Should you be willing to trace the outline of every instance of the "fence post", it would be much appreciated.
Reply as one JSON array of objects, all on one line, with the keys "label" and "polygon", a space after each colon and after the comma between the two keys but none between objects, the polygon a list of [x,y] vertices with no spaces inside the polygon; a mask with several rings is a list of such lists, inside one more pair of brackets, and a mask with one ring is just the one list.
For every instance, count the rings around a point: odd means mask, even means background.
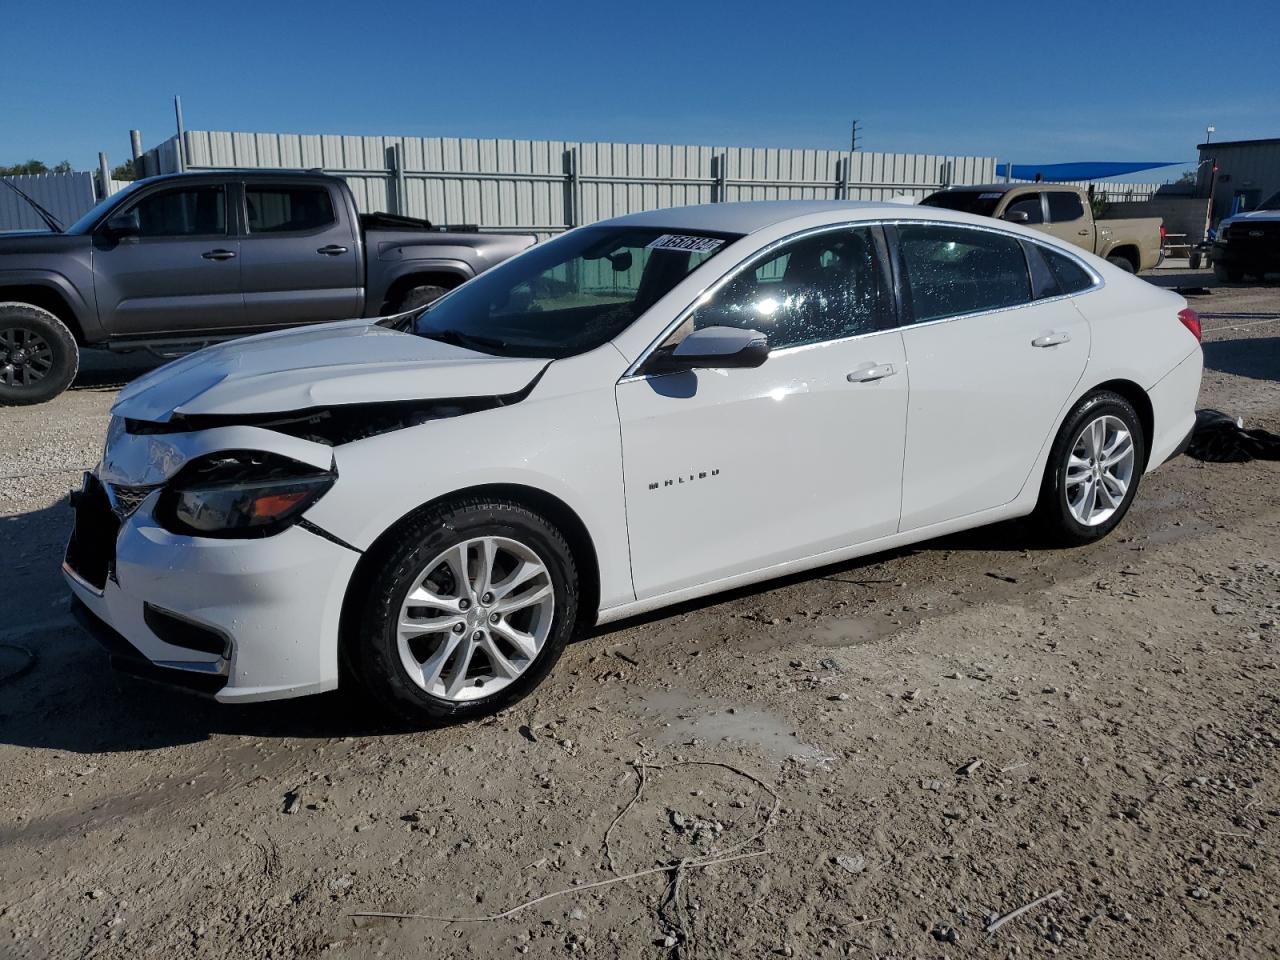
[{"label": "fence post", "polygon": [[580,208],[580,198],[579,191],[580,185],[578,167],[578,154],[577,147],[570,147],[566,152],[566,180],[568,187],[569,197],[567,222],[568,228],[579,226]]},{"label": "fence post", "polygon": [[111,178],[110,177],[110,168],[108,158],[106,152],[99,152],[98,157],[99,162],[98,179],[99,184],[98,197],[99,200],[104,199],[110,195]]},{"label": "fence post", "polygon": [[727,202],[727,155],[722,152],[713,158],[713,163],[715,170],[716,188],[714,202]]},{"label": "fence post", "polygon": [[400,215],[408,216],[407,180],[404,169],[401,148],[401,144],[393,144],[386,150],[386,159],[391,177],[395,184],[394,212]]},{"label": "fence post", "polygon": [[176,128],[175,152],[177,172],[186,172],[185,133],[182,109],[180,96],[175,95],[174,99]]},{"label": "fence post", "polygon": [[852,154],[848,153],[842,160],[842,179],[839,198],[847,201],[851,199],[851,182]]}]

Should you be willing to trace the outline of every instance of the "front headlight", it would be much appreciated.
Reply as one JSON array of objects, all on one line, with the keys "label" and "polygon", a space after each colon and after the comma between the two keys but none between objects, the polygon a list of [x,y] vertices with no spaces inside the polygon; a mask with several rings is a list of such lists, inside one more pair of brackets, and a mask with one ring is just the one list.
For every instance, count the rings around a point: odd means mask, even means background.
[{"label": "front headlight", "polygon": [[1215,240],[1220,243],[1226,243],[1228,230],[1231,221],[1225,220],[1219,224],[1215,233]]},{"label": "front headlight", "polygon": [[279,455],[256,451],[228,451],[202,457],[185,466],[164,489],[154,515],[164,527],[172,532],[196,536],[249,538],[270,536],[288,527],[326,492],[336,479],[335,471],[319,469]]}]

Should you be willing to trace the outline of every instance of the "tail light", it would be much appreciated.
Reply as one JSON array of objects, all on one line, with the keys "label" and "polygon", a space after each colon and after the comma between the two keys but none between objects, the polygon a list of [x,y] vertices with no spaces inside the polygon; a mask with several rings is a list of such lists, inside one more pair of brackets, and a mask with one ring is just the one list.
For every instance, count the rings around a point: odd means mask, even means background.
[{"label": "tail light", "polygon": [[1162,222],[1159,229],[1160,245],[1161,250],[1165,248],[1166,240],[1166,228]]},{"label": "tail light", "polygon": [[1180,322],[1194,335],[1198,342],[1202,340],[1202,330],[1200,318],[1196,312],[1188,307],[1178,312],[1177,316]]}]

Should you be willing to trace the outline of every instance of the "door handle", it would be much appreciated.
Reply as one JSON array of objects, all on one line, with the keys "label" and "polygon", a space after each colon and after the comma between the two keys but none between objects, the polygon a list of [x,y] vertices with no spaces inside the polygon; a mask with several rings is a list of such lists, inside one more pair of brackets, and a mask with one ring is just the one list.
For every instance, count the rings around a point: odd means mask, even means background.
[{"label": "door handle", "polygon": [[233,258],[237,255],[234,251],[223,249],[213,249],[202,254],[203,259],[218,261],[228,260]]},{"label": "door handle", "polygon": [[317,253],[328,256],[337,256],[348,252],[348,247],[335,244],[330,244],[317,249]]},{"label": "door handle", "polygon": [[846,376],[849,383],[861,383],[879,380],[895,375],[897,371],[894,365],[890,363],[883,364],[871,364],[865,365],[851,372]]},{"label": "door handle", "polygon": [[1032,347],[1049,347],[1069,342],[1071,338],[1069,334],[1065,332],[1057,332],[1039,337],[1031,341]]},{"label": "door handle", "polygon": [[1087,230],[1079,230],[1078,233],[1079,236],[1087,236],[1089,235],[1089,231]]}]

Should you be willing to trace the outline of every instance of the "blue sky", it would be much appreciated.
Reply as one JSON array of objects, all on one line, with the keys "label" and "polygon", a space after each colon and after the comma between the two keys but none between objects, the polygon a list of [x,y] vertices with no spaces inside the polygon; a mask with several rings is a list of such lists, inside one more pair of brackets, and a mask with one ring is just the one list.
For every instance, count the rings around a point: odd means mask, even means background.
[{"label": "blue sky", "polygon": [[128,129],[138,126],[148,147],[173,133],[172,94],[182,94],[188,129],[498,137],[844,148],[851,118],[860,119],[865,150],[993,155],[1016,162],[1193,159],[1207,123],[1217,125],[1216,140],[1280,135],[1280,4],[1270,2],[1025,3],[987,10],[974,3],[668,2],[428,2],[189,3],[37,4],[8,0],[0,23],[5,39],[0,65],[0,164],[36,158],[90,169],[103,149],[116,164],[128,155]]}]

